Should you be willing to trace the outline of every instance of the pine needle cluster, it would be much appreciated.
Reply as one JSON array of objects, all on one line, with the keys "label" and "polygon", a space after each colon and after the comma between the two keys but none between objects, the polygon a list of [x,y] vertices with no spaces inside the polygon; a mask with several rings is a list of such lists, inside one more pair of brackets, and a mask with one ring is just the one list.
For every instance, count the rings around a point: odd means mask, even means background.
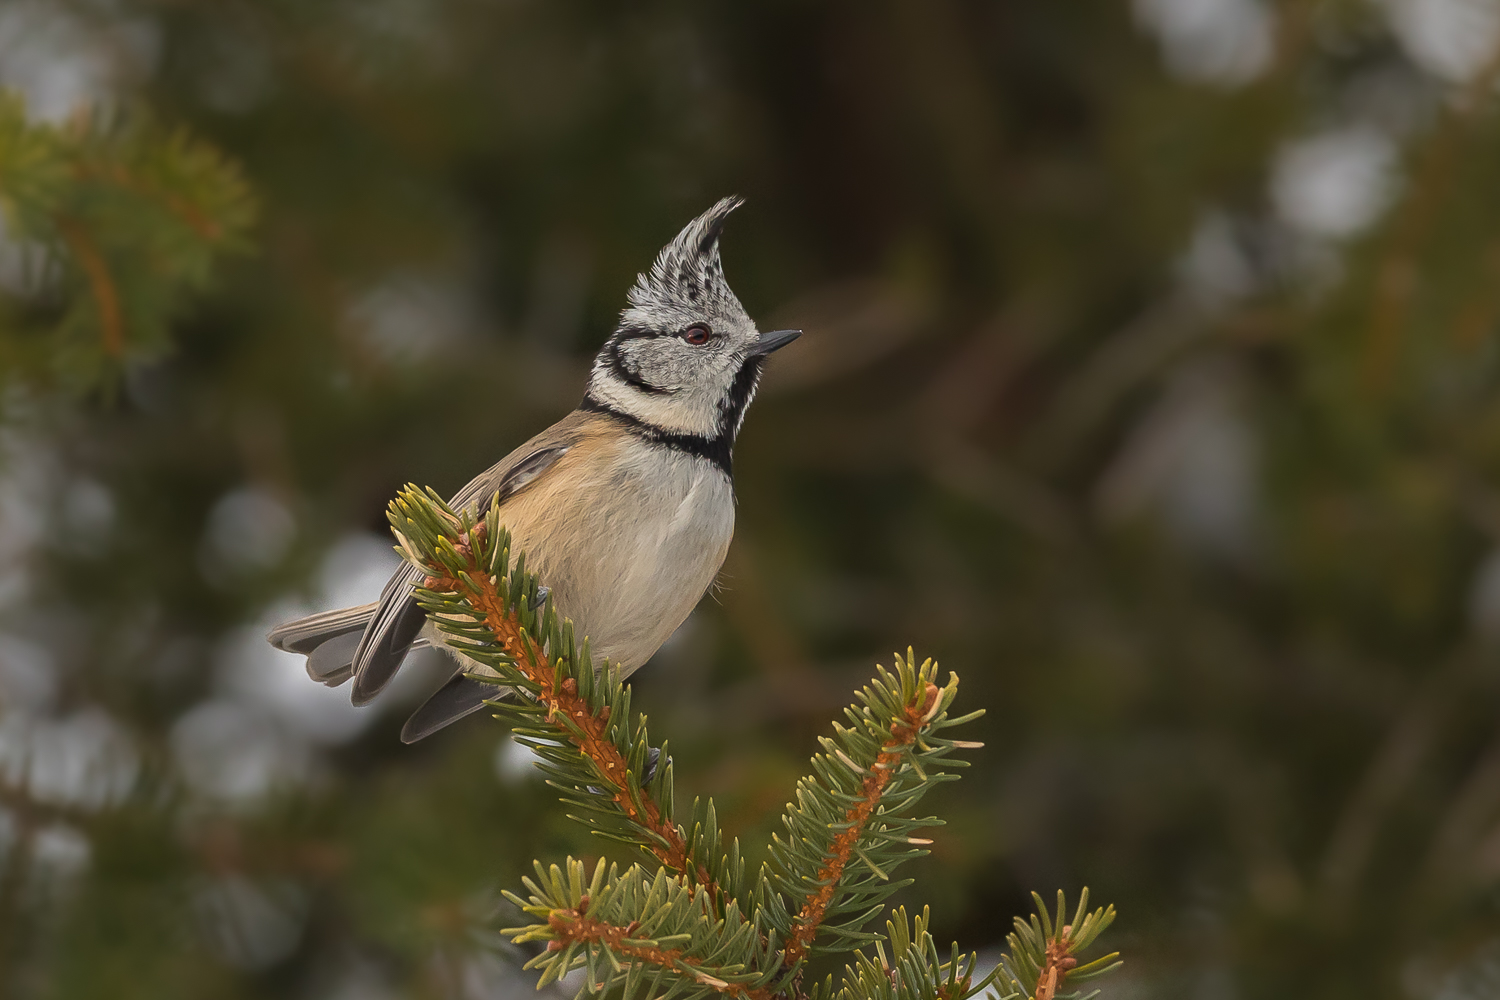
[{"label": "pine needle cluster", "polygon": [[223,253],[245,249],[256,214],[255,200],[238,167],[216,150],[182,130],[161,128],[142,112],[90,111],[59,126],[30,121],[20,97],[0,90],[0,217],[13,268],[0,302],[0,371],[42,374],[79,386],[95,385],[124,359],[153,356],[168,346],[169,325],[190,293],[204,288]]},{"label": "pine needle cluster", "polygon": [[[387,511],[403,556],[427,574],[415,596],[451,644],[475,662],[471,674],[497,684],[495,709],[529,748],[575,818],[598,835],[636,848],[642,859],[627,867],[601,860],[591,869],[576,859],[537,867],[521,893],[506,893],[534,922],[504,931],[516,942],[542,946],[530,963],[544,985],[583,969],[579,997],[605,994],[627,998],[776,997],[836,1000],[963,1000],[981,993],[1046,1000],[1083,996],[1076,986],[1120,964],[1113,954],[1080,965],[1078,957],[1115,918],[1112,906],[1088,912],[1086,892],[1068,924],[1061,893],[1055,918],[1043,907],[1027,922],[1017,919],[1007,958],[985,976],[955,943],[944,959],[929,931],[928,912],[910,921],[903,907],[891,913],[883,935],[867,929],[891,893],[911,882],[893,877],[903,863],[924,855],[931,841],[914,834],[941,821],[915,811],[923,796],[966,764],[954,752],[980,746],[945,735],[982,713],[952,714],[960,680],[952,673],[940,687],[936,663],[897,655],[893,669],[880,668],[811,761],[814,773],[800,780],[763,866],[749,879],[738,841],[721,833],[712,800],[696,800],[678,823],[668,747],[652,748],[643,716],[631,712],[630,693],[613,664],[595,665],[586,639],[580,640],[511,546],[494,502],[485,514],[453,510],[435,493],[408,486]],[[809,958],[855,952],[841,979],[803,984]]]}]

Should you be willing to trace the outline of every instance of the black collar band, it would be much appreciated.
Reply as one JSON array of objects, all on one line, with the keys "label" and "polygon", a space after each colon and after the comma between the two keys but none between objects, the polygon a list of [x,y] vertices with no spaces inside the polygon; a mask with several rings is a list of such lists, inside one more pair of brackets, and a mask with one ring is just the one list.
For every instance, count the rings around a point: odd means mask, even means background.
[{"label": "black collar band", "polygon": [[631,433],[647,441],[708,460],[732,480],[732,439],[728,433],[721,433],[714,437],[665,430],[618,409],[598,399],[591,393],[587,393],[579,406],[579,410],[606,414],[617,420]]}]

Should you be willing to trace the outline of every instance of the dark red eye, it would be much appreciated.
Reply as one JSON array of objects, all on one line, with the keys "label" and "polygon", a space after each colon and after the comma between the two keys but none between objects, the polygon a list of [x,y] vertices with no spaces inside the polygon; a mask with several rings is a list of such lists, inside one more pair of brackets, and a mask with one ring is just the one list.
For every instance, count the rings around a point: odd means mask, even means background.
[{"label": "dark red eye", "polygon": [[684,330],[682,336],[687,343],[696,346],[701,346],[709,342],[711,335],[709,328],[703,324],[693,324]]}]

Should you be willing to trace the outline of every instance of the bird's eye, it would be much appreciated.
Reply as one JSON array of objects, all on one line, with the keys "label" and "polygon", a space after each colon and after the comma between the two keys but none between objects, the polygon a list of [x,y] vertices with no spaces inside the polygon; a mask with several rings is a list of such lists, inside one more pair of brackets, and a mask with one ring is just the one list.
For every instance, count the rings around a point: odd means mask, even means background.
[{"label": "bird's eye", "polygon": [[705,324],[693,324],[684,330],[682,336],[687,343],[696,346],[701,346],[709,342],[712,333]]}]

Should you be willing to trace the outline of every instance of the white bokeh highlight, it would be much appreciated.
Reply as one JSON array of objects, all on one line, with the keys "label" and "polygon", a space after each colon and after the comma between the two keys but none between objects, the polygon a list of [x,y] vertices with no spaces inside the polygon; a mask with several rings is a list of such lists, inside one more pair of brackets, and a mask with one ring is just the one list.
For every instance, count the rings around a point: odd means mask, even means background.
[{"label": "white bokeh highlight", "polygon": [[249,804],[275,792],[296,788],[306,783],[315,768],[308,742],[289,738],[268,715],[230,700],[217,698],[200,703],[176,721],[169,736],[179,773],[190,789],[207,800],[235,804]]},{"label": "white bokeh highlight", "polygon": [[0,720],[10,713],[36,714],[50,710],[56,700],[59,681],[56,660],[52,650],[41,644],[16,635],[0,633]]},{"label": "white bokeh highlight", "polygon": [[1253,550],[1259,500],[1259,450],[1253,429],[1243,412],[1235,374],[1227,366],[1206,362],[1178,373],[1163,395],[1135,426],[1121,451],[1101,481],[1097,496],[1098,509],[1106,521],[1119,522],[1153,513],[1171,535],[1193,550],[1239,558]]},{"label": "white bokeh highlight", "polygon": [[139,756],[128,733],[103,711],[93,707],[59,719],[35,718],[15,710],[0,717],[0,782],[40,803],[94,810],[120,802],[133,790],[140,768]]},{"label": "white bokeh highlight", "polygon": [[1133,7],[1137,23],[1158,39],[1167,68],[1173,75],[1191,82],[1230,86],[1242,85],[1256,79],[1269,68],[1274,52],[1274,24],[1271,10],[1260,0],[1134,0]]},{"label": "white bokeh highlight", "polygon": [[277,791],[304,785],[318,775],[318,749],[343,743],[357,736],[379,716],[377,710],[352,706],[347,687],[330,688],[312,681],[306,673],[304,656],[276,650],[265,639],[272,625],[318,611],[373,602],[400,561],[389,544],[372,533],[346,535],[324,556],[312,597],[277,602],[253,623],[227,633],[213,655],[215,680],[213,696],[181,717],[172,731],[172,746],[181,772],[188,785],[205,798],[245,806]]},{"label": "white bokeh highlight", "polygon": [[497,743],[493,759],[493,766],[497,778],[502,785],[514,787],[540,777],[541,773],[535,767],[542,760],[531,748],[519,742],[512,736],[506,736]]},{"label": "white bokeh highlight", "polygon": [[475,303],[460,274],[438,273],[395,273],[353,297],[347,307],[344,320],[352,335],[376,356],[391,364],[414,363],[451,351],[471,336],[478,324]]},{"label": "white bokeh highlight", "polygon": [[295,518],[289,509],[270,491],[257,487],[244,487],[229,492],[219,499],[210,511],[199,551],[199,567],[208,580],[228,583],[237,578],[272,568],[284,558],[296,536],[297,527]]},{"label": "white bokeh highlight", "polygon": [[290,881],[257,881],[240,874],[229,874],[211,880],[200,886],[194,895],[194,908],[199,918],[198,927],[212,950],[228,965],[252,971],[268,968],[290,955],[298,946],[306,921],[307,902],[305,891]]},{"label": "white bokeh highlight", "polygon": [[21,92],[29,118],[57,123],[92,107],[108,103],[126,82],[146,76],[153,68],[160,51],[160,33],[151,20],[113,15],[84,18],[70,10],[68,5],[44,0],[20,0],[0,7],[0,86]]},{"label": "white bokeh highlight", "polygon": [[[45,539],[64,475],[57,456],[44,440],[15,426],[7,428],[0,422],[0,610],[23,603],[30,593],[29,559]],[[10,402],[0,398],[0,405]]]},{"label": "white bokeh highlight", "polygon": [[1404,51],[1413,63],[1434,76],[1452,83],[1464,83],[1476,77],[1495,59],[1500,41],[1500,0],[1386,0],[1385,6],[1393,33]]},{"label": "white bokeh highlight", "polygon": [[1258,283],[1257,269],[1237,231],[1234,220],[1221,210],[1210,210],[1201,213],[1178,268],[1180,277],[1198,299],[1212,305],[1224,304],[1247,297],[1256,290]]},{"label": "white bokeh highlight", "polygon": [[1389,204],[1395,189],[1396,146],[1389,136],[1373,128],[1356,126],[1325,131],[1293,140],[1279,150],[1271,167],[1270,196],[1276,215],[1290,227],[1313,237],[1336,240],[1352,237],[1369,227]]},{"label": "white bokeh highlight", "polygon": [[33,834],[29,845],[31,858],[35,866],[34,873],[54,882],[69,882],[81,874],[88,866],[92,857],[92,849],[87,837],[79,830],[65,823],[57,822],[42,827]]},{"label": "white bokeh highlight", "polygon": [[1468,602],[1469,619],[1472,627],[1479,637],[1491,645],[1500,645],[1500,547],[1490,552],[1478,567],[1471,585]]}]

